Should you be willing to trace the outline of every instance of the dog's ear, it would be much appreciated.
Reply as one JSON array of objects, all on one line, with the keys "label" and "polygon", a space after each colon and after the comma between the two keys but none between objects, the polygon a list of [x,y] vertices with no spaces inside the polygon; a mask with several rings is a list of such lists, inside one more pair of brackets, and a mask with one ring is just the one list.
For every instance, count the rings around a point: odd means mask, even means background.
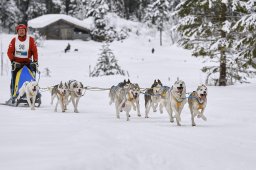
[{"label": "dog's ear", "polygon": [[126,84],[126,80],[124,80],[125,85]]},{"label": "dog's ear", "polygon": [[158,79],[158,83],[162,85],[161,81]]},{"label": "dog's ear", "polygon": [[130,83],[130,80],[128,79],[127,83]]},{"label": "dog's ear", "polygon": [[155,78],[154,83],[157,83],[156,79]]}]

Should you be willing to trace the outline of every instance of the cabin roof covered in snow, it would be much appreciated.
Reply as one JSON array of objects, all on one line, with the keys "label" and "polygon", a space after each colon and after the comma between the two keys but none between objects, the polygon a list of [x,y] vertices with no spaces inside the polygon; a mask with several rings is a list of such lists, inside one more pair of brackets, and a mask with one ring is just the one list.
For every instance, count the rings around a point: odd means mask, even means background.
[{"label": "cabin roof covered in snow", "polygon": [[60,20],[63,20],[67,22],[75,25],[89,30],[89,26],[81,20],[75,18],[64,14],[47,14],[30,20],[28,22],[28,26],[34,28],[43,28],[47,26]]}]

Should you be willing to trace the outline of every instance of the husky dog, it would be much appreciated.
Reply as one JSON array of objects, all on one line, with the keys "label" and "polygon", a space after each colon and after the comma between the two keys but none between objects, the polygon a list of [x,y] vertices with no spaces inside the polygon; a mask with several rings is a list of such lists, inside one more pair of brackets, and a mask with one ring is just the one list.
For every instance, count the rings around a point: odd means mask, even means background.
[{"label": "husky dog", "polygon": [[178,126],[182,125],[180,123],[181,120],[180,115],[183,108],[187,101],[186,98],[186,86],[184,81],[178,79],[174,84],[171,89],[171,111],[169,115],[170,117],[170,121],[173,122],[174,122],[172,113],[174,112],[175,114],[176,121]]},{"label": "husky dog", "polygon": [[163,112],[163,108],[165,108],[169,115],[171,111],[170,106],[170,98],[171,88],[167,86],[162,86],[159,91],[160,97],[160,103],[159,107],[161,115]]},{"label": "husky dog", "polygon": [[128,94],[129,95],[130,94],[129,92],[131,85],[131,83],[129,79],[127,80],[129,81],[123,80],[125,81],[120,83],[116,86],[112,86],[109,93],[110,100],[109,104],[111,105],[114,101],[115,103],[116,111],[116,115],[119,120],[120,116],[120,112],[124,110],[126,112],[127,120],[128,122],[129,120],[129,113],[131,109],[132,105],[132,103],[131,102],[127,102],[129,98]]},{"label": "husky dog", "polygon": [[132,106],[134,111],[138,110],[137,111],[137,115],[140,117],[141,116],[140,111],[139,97],[140,93],[140,88],[138,84],[136,82],[135,84],[131,83],[128,93],[128,98],[127,102],[130,102]]},{"label": "husky dog", "polygon": [[50,91],[51,95],[51,105],[53,105],[53,102],[56,97],[57,97],[58,89],[58,85],[56,85],[52,87],[48,87],[48,91]]},{"label": "husky dog", "polygon": [[84,88],[83,84],[80,82],[75,80],[72,80],[68,81],[68,88],[70,95],[70,101],[69,99],[68,104],[71,100],[74,107],[74,112],[77,113],[78,113],[78,105],[79,101],[83,94],[82,91],[83,93]]},{"label": "husky dog", "polygon": [[19,90],[19,94],[16,100],[17,100],[17,103],[23,95],[26,95],[26,98],[29,105],[31,109],[31,110],[35,110],[35,105],[36,97],[38,93],[39,89],[38,83],[35,81],[28,81],[24,82],[22,86]]},{"label": "husky dog", "polygon": [[64,83],[63,84],[61,80],[60,84],[54,86],[52,90],[52,96],[55,95],[56,95],[58,100],[57,101],[55,108],[55,110],[53,111],[57,112],[57,108],[59,103],[60,103],[62,111],[63,112],[65,112],[68,101],[69,93],[68,86],[66,82]]},{"label": "husky dog", "polygon": [[[202,118],[205,121],[207,121],[207,119],[204,114],[204,111],[206,107],[207,103],[207,96],[208,92],[207,91],[207,87],[204,85],[199,85],[196,91],[192,92],[189,97],[188,101],[189,107],[191,114],[192,126],[196,126],[194,119],[197,115],[198,118]],[[200,110],[202,111],[199,111]]]},{"label": "husky dog", "polygon": [[151,87],[152,88],[147,89],[145,92],[144,98],[145,100],[145,118],[148,118],[148,114],[150,110],[151,106],[152,107],[154,112],[158,111],[156,110],[159,102],[160,102],[161,98],[160,94],[160,90],[162,86],[162,84],[160,80],[158,79],[159,80],[154,80],[154,82]]}]

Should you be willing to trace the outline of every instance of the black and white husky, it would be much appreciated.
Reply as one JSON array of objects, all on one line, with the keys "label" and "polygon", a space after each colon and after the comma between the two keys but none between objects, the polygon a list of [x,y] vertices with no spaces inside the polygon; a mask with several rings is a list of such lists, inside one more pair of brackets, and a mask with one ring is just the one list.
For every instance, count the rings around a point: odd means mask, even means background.
[{"label": "black and white husky", "polygon": [[116,86],[112,86],[109,93],[110,100],[109,104],[115,103],[116,111],[116,115],[119,120],[120,116],[120,112],[122,111],[126,111],[127,121],[129,121],[130,114],[129,114],[132,108],[137,111],[138,116],[140,116],[139,96],[140,90],[138,84],[132,84],[129,79],[128,81],[124,80],[125,81],[120,83]]},{"label": "black and white husky", "polygon": [[71,100],[74,108],[74,112],[77,113],[78,113],[78,105],[79,101],[83,94],[84,89],[84,85],[80,82],[75,80],[71,80],[67,82],[68,86],[69,94],[70,95],[69,98],[70,98],[68,102],[68,104]]},{"label": "black and white husky", "polygon": [[24,82],[22,86],[19,90],[19,94],[16,100],[17,100],[17,103],[25,94],[26,96],[27,102],[29,105],[31,109],[31,110],[35,110],[35,105],[36,97],[38,93],[39,89],[38,83],[35,81],[27,81],[25,82]]},{"label": "black and white husky", "polygon": [[158,104],[159,104],[161,100],[160,91],[161,87],[163,86],[160,80],[158,79],[159,80],[154,80],[154,82],[151,87],[152,88],[146,89],[144,96],[145,102],[145,118],[148,118],[148,114],[150,110],[151,106],[152,107],[154,112],[158,111],[157,110]]},{"label": "black and white husky", "polygon": [[54,111],[57,112],[57,108],[59,104],[60,104],[62,112],[66,112],[65,111],[67,107],[68,99],[69,95],[68,84],[65,82],[64,84],[61,80],[60,84],[55,85],[51,90],[50,88],[51,94],[52,102],[55,97],[57,97],[57,101]]}]

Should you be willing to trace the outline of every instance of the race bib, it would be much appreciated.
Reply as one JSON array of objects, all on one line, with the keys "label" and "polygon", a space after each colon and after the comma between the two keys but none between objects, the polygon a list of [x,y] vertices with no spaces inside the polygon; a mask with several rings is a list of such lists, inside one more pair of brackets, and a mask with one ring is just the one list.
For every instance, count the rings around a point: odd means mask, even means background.
[{"label": "race bib", "polygon": [[21,42],[18,38],[18,37],[17,35],[15,42],[15,57],[20,58],[28,58],[29,42],[30,37],[28,35],[25,41]]}]

